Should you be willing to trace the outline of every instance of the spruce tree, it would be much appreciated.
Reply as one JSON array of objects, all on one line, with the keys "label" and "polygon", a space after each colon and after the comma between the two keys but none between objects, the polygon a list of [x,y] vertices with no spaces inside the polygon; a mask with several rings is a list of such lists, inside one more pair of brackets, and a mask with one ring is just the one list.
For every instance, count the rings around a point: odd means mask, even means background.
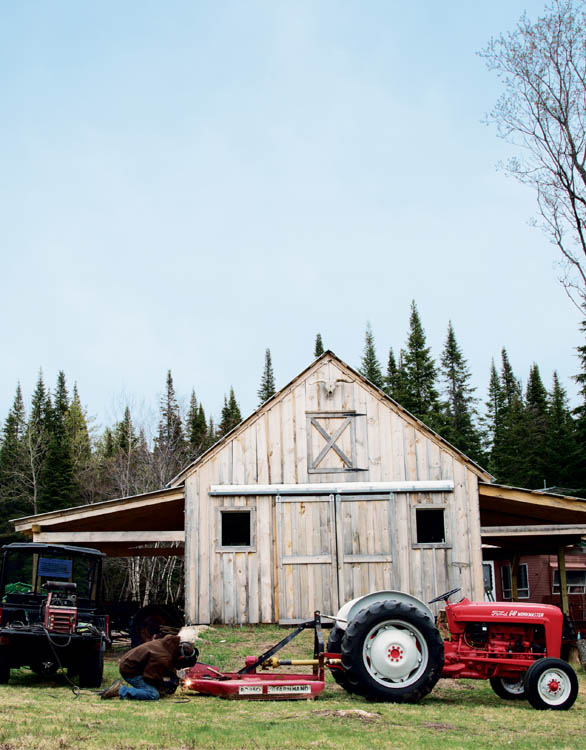
[{"label": "spruce tree", "polygon": [[426,338],[416,304],[413,300],[411,307],[410,322],[410,329],[406,348],[403,359],[404,383],[404,391],[401,404],[411,413],[433,429],[441,431],[442,423],[439,395],[436,387],[437,369],[431,354],[431,348],[426,346]]},{"label": "spruce tree", "polygon": [[488,389],[488,398],[485,404],[486,408],[485,416],[481,420],[482,428],[483,451],[487,458],[490,471],[496,476],[498,473],[495,468],[498,463],[498,459],[495,450],[495,439],[500,430],[504,403],[499,375],[493,359],[491,362],[491,366]]},{"label": "spruce tree", "polygon": [[3,543],[11,540],[13,533],[13,527],[8,521],[12,518],[25,515],[31,510],[28,506],[28,488],[26,480],[28,468],[25,442],[26,420],[25,410],[20,383],[18,383],[14,400],[5,421],[0,442],[0,539]]},{"label": "spruce tree", "polygon": [[196,458],[203,453],[206,448],[207,436],[207,424],[204,410],[202,405],[197,402],[195,391],[192,391],[189,409],[186,421],[186,434],[190,456],[192,460]]},{"label": "spruce tree", "polygon": [[161,398],[159,430],[155,440],[153,456],[155,462],[156,470],[161,482],[165,484],[176,475],[183,466],[187,458],[186,443],[183,431],[183,427],[178,404],[176,397],[171,370],[167,374],[165,395]]},{"label": "spruce tree", "polygon": [[239,407],[235,397],[234,389],[231,386],[228,399],[225,395],[221,419],[218,429],[218,438],[224,436],[240,423],[242,419]]},{"label": "spruce tree", "polygon": [[65,418],[65,424],[67,435],[71,448],[74,475],[80,474],[88,464],[91,458],[91,444],[86,411],[82,406],[78,391],[77,384],[74,384],[73,396]]},{"label": "spruce tree", "polygon": [[114,427],[113,434],[113,454],[124,453],[129,454],[138,446],[138,440],[131,415],[130,408],[126,405],[123,417]]},{"label": "spruce tree", "polygon": [[25,433],[25,445],[27,465],[27,481],[29,488],[29,501],[30,509],[33,514],[38,514],[49,440],[49,423],[51,408],[50,397],[44,383],[42,370],[40,370],[36,386],[33,393],[30,414]]},{"label": "spruce tree", "polygon": [[539,489],[552,483],[548,480],[549,458],[548,451],[549,445],[548,434],[549,422],[548,395],[541,378],[538,366],[534,363],[531,367],[526,389],[522,436],[521,443],[516,447],[522,458],[522,472],[519,478],[519,483],[530,489]]},{"label": "spruce tree", "polygon": [[387,362],[387,368],[384,380],[384,389],[387,394],[396,400],[397,400],[397,382],[399,373],[392,346],[389,350],[389,354]]},{"label": "spruce tree", "polygon": [[324,348],[321,334],[317,333],[315,341],[314,352],[314,359],[319,357],[325,352]]},{"label": "spruce tree", "polygon": [[443,417],[442,436],[451,443],[475,461],[480,462],[481,457],[480,434],[475,424],[476,410],[476,400],[473,396],[475,389],[470,386],[471,375],[467,363],[457,342],[451,321],[449,321],[447,337],[441,359],[441,372],[445,389],[445,400],[443,406]]},{"label": "spruce tree", "polygon": [[370,323],[367,323],[365,334],[365,340],[363,353],[361,363],[359,370],[360,374],[380,389],[384,389],[385,383],[382,371],[381,366],[377,358],[374,337]]},{"label": "spruce tree", "polygon": [[78,503],[80,499],[77,493],[73,476],[73,464],[71,454],[71,446],[66,427],[66,420],[69,408],[69,400],[64,371],[59,371],[52,406],[48,403],[47,412],[48,439],[46,459],[42,477],[42,484],[39,499],[39,512],[46,512],[69,507]]},{"label": "spruce tree", "polygon": [[216,427],[212,416],[209,417],[207,432],[206,441],[206,450],[215,444],[220,437],[218,429]]},{"label": "spruce tree", "polygon": [[276,393],[275,382],[271,358],[270,348],[267,348],[265,354],[265,361],[263,373],[261,380],[260,386],[257,392],[260,407],[264,403]]},{"label": "spruce tree", "polygon": [[522,486],[525,478],[525,463],[520,447],[523,442],[524,420],[524,407],[523,396],[520,381],[516,378],[509,360],[507,351],[503,347],[502,354],[502,362],[499,380],[501,405],[498,423],[495,430],[489,470],[494,474],[499,482],[512,485]]},{"label": "spruce tree", "polygon": [[561,487],[572,491],[579,488],[574,486],[575,478],[573,474],[577,451],[576,428],[569,409],[566,391],[560,384],[557,372],[553,373],[553,386],[548,398],[548,446],[547,450],[548,458],[548,485],[555,487]]}]

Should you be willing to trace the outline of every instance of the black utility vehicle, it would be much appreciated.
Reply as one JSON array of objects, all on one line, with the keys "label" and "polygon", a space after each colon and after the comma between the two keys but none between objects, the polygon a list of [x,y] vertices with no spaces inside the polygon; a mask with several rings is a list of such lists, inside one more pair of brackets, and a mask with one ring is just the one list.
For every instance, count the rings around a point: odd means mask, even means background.
[{"label": "black utility vehicle", "polygon": [[107,616],[97,613],[101,592],[103,553],[93,549],[70,546],[35,543],[13,543],[1,547],[2,561],[0,576],[0,683],[8,683],[11,669],[26,666],[41,676],[50,676],[60,667],[65,667],[70,677],[78,676],[79,687],[99,687],[102,681],[104,650],[109,637]]}]

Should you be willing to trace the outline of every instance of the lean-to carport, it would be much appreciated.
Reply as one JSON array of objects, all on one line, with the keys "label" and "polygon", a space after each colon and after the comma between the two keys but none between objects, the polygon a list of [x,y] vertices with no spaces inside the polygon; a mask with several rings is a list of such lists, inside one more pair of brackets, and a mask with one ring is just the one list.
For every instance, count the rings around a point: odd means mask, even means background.
[{"label": "lean-to carport", "polygon": [[184,524],[184,492],[182,486],[129,497],[114,499],[90,505],[85,505],[17,519],[13,521],[15,530],[31,537],[31,541],[94,547],[113,557],[151,556],[171,555],[183,556],[185,539]]}]

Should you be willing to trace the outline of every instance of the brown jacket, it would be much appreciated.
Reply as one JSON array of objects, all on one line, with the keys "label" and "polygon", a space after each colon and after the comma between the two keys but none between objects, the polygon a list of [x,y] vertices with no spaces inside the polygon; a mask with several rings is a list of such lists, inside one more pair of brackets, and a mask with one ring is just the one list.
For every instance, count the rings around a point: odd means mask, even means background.
[{"label": "brown jacket", "polygon": [[168,635],[161,639],[147,642],[132,649],[124,655],[120,662],[119,668],[121,676],[126,679],[141,675],[147,681],[151,683],[160,683],[165,679],[176,675],[176,665],[179,658],[179,637],[175,635]]}]

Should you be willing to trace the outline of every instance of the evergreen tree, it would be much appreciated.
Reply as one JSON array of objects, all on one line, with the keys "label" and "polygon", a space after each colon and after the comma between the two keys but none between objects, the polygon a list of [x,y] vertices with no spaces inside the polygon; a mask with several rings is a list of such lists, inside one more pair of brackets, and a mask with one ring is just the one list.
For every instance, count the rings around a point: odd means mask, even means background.
[{"label": "evergreen tree", "polygon": [[549,443],[548,434],[549,422],[548,395],[541,378],[538,366],[534,363],[531,368],[527,383],[523,421],[522,439],[517,448],[522,460],[522,472],[519,479],[522,486],[532,489],[542,488],[548,484],[549,457],[548,453]]},{"label": "evergreen tree", "polygon": [[166,446],[174,452],[182,452],[184,445],[184,438],[182,422],[176,397],[172,375],[170,369],[167,374],[166,387],[166,392],[161,401],[160,409],[161,415],[158,434],[155,440],[155,444],[160,447]]},{"label": "evergreen tree", "polygon": [[224,436],[240,423],[242,419],[239,407],[235,397],[234,389],[231,386],[228,398],[224,397],[224,405],[222,409],[222,414],[217,437],[219,438]]},{"label": "evergreen tree", "polygon": [[319,357],[325,352],[324,348],[321,334],[317,333],[315,341],[314,352],[314,359]]},{"label": "evergreen tree", "polygon": [[498,423],[495,430],[492,450],[489,465],[489,469],[495,476],[499,482],[518,486],[522,486],[525,476],[525,463],[520,447],[523,443],[524,421],[524,407],[522,391],[520,382],[516,377],[511,366],[506,349],[502,349],[502,362],[499,380],[500,392],[500,411]]},{"label": "evergreen tree", "polygon": [[190,456],[192,460],[202,454],[206,448],[207,438],[207,424],[203,406],[197,402],[195,391],[192,391],[189,409],[186,422],[186,435],[189,447]]},{"label": "evergreen tree", "polygon": [[208,425],[206,441],[206,450],[215,444],[219,438],[218,430],[217,430],[212,416],[209,417]]},{"label": "evergreen tree", "polygon": [[381,367],[376,354],[374,337],[370,323],[367,323],[365,334],[365,341],[361,364],[359,370],[360,374],[380,389],[384,389],[385,383]]},{"label": "evergreen tree", "polygon": [[402,399],[402,406],[433,429],[441,431],[442,423],[439,396],[436,386],[437,371],[435,363],[431,355],[431,349],[426,346],[426,337],[415,302],[411,304],[410,329],[406,348],[403,359],[404,379],[404,391]]},{"label": "evergreen tree", "polygon": [[267,348],[265,354],[265,363],[260,386],[257,392],[259,399],[259,406],[264,403],[276,393],[275,382],[271,358],[270,348]]},{"label": "evergreen tree", "polygon": [[183,466],[187,458],[187,453],[183,427],[175,392],[171,371],[167,372],[166,392],[161,400],[159,429],[155,441],[153,456],[157,474],[162,484],[165,484],[177,474]]},{"label": "evergreen tree", "polygon": [[470,386],[471,375],[467,363],[457,342],[451,321],[448,326],[448,332],[441,360],[441,371],[445,386],[445,401],[443,407],[443,421],[442,436],[456,447],[478,463],[481,459],[480,434],[475,424],[476,410],[475,406],[476,400],[473,395],[475,389]]},{"label": "evergreen tree", "polygon": [[557,372],[554,372],[552,390],[549,396],[548,407],[548,446],[547,450],[549,463],[548,470],[548,482],[549,486],[578,489],[574,486],[575,479],[573,473],[577,452],[576,429],[569,409],[566,391],[560,384]]},{"label": "evergreen tree", "polygon": [[39,499],[39,512],[45,512],[70,507],[79,501],[73,477],[72,451],[66,427],[66,420],[69,408],[69,400],[64,371],[59,371],[52,407],[48,405],[47,414],[48,438],[46,459],[42,476],[41,489]]},{"label": "evergreen tree", "polygon": [[397,390],[399,372],[392,347],[389,350],[386,374],[384,380],[384,389],[387,394],[396,400],[397,400]]},{"label": "evergreen tree", "polygon": [[113,448],[112,452],[114,455],[118,453],[124,453],[129,454],[138,447],[138,438],[135,431],[131,415],[130,409],[127,405],[124,412],[123,419],[116,424],[113,431]]},{"label": "evergreen tree", "polygon": [[504,403],[499,375],[493,359],[491,362],[491,367],[488,390],[488,398],[486,402],[486,414],[482,421],[483,428],[482,432],[484,453],[488,458],[490,471],[497,476],[496,466],[498,459],[495,450],[495,439],[500,432]]},{"label": "evergreen tree", "polygon": [[73,470],[75,475],[80,474],[91,459],[91,445],[86,412],[81,403],[78,391],[77,384],[74,384],[73,396],[65,418],[65,425],[68,438],[71,448],[72,456]]},{"label": "evergreen tree", "polygon": [[91,491],[88,496],[88,475],[92,461],[92,451],[87,419],[86,412],[81,403],[78,391],[77,384],[74,384],[73,396],[65,418],[65,426],[68,442],[70,447],[75,497],[87,502],[91,496]]},{"label": "evergreen tree", "polygon": [[25,441],[26,417],[20,382],[17,386],[15,397],[4,424],[0,446],[0,539],[3,543],[9,541],[13,534],[13,528],[9,522],[10,518],[26,515],[28,510],[27,462]]},{"label": "evergreen tree", "polygon": [[25,444],[27,467],[27,475],[28,493],[30,510],[34,514],[38,513],[47,454],[49,439],[49,424],[51,409],[50,397],[44,383],[43,375],[41,369],[32,398],[31,410],[25,433]]}]

